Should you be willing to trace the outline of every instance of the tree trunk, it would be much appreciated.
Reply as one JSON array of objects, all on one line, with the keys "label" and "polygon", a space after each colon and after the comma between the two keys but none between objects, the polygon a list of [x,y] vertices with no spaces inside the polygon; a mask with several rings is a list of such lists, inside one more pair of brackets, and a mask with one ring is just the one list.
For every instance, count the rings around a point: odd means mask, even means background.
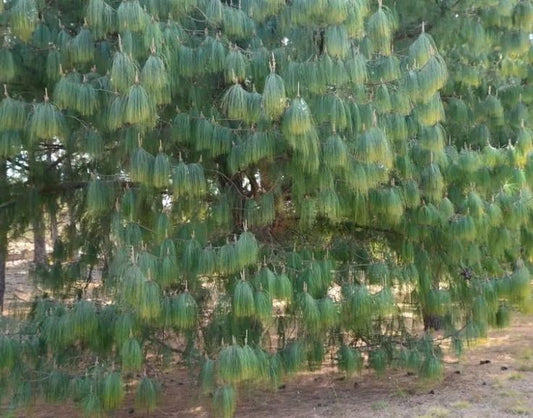
[{"label": "tree trunk", "polygon": [[423,316],[424,330],[426,331],[433,330],[438,331],[442,329],[443,325],[443,318],[440,316],[432,314],[424,313],[423,312]]},{"label": "tree trunk", "polygon": [[0,316],[2,316],[3,312],[4,301],[6,281],[6,273],[7,251],[8,244],[7,237],[7,231],[4,227],[4,225],[0,225]]},{"label": "tree trunk", "polygon": [[[8,223],[5,215],[0,213],[0,317],[3,313],[5,291],[5,278],[8,247],[8,242],[7,238],[8,230]],[[0,192],[3,197],[7,197],[7,168],[6,161],[0,161]]]},{"label": "tree trunk", "polygon": [[33,261],[36,266],[42,265],[46,264],[47,257],[46,246],[46,232],[44,219],[42,207],[39,207],[35,216],[32,221],[34,240],[34,254]]},{"label": "tree trunk", "polygon": [[[52,245],[54,248],[58,236],[57,213],[57,208],[55,203],[50,205],[48,209],[48,213],[50,218],[50,237]],[[51,150],[47,150],[47,159],[48,167],[52,167],[52,154]]]},{"label": "tree trunk", "polygon": [[50,236],[52,244],[54,246],[58,238],[58,230],[57,215],[55,211],[50,211],[49,215],[50,217]]}]

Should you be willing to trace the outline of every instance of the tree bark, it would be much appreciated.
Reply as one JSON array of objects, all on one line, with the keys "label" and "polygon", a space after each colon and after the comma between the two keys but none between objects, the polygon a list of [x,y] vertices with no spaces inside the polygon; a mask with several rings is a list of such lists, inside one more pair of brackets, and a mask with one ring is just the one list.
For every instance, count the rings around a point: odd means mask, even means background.
[{"label": "tree bark", "polygon": [[8,240],[7,239],[7,231],[4,227],[4,225],[0,225],[0,316],[4,315],[3,314],[4,300],[5,295],[6,279],[6,269]]},{"label": "tree bark", "polygon": [[[8,233],[8,226],[6,216],[0,212],[0,317],[3,313],[6,280],[6,267],[8,248],[8,241],[7,237]],[[7,197],[7,165],[5,159],[0,162],[0,190],[1,196]]]},{"label": "tree bark", "polygon": [[50,217],[50,236],[52,244],[54,246],[58,238],[58,229],[57,216],[56,211],[50,211],[49,215]]},{"label": "tree bark", "polygon": [[32,221],[34,240],[34,254],[33,261],[36,266],[43,265],[45,264],[47,259],[46,244],[46,233],[43,210],[42,207],[39,207],[36,214]]},{"label": "tree bark", "polygon": [[442,329],[443,327],[443,319],[441,316],[425,313],[423,313],[423,317],[424,329],[426,331],[433,330],[438,331]]},{"label": "tree bark", "polygon": [[[50,237],[53,248],[55,245],[58,235],[57,215],[57,211],[56,204],[51,204],[48,210],[48,214],[50,218]],[[47,152],[47,161],[49,170],[53,166],[52,155],[52,150],[48,149]]]}]

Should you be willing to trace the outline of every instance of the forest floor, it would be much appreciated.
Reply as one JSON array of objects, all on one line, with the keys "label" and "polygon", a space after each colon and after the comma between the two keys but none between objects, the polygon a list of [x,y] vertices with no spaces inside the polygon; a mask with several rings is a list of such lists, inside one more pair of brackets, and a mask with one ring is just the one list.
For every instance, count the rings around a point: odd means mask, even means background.
[{"label": "forest floor", "polygon": [[[240,388],[236,417],[270,418],[357,417],[489,417],[533,416],[533,315],[524,315],[516,313],[511,326],[503,330],[490,330],[487,338],[467,350],[460,360],[447,358],[443,380],[428,382],[398,370],[389,371],[379,378],[372,371],[366,370],[354,377],[345,379],[334,368],[326,368],[317,372],[305,372],[289,379],[275,392],[249,388]],[[153,418],[163,417],[206,418],[212,416],[209,409],[210,399],[199,397],[194,378],[182,367],[173,367],[158,376],[163,385],[160,408],[148,416]],[[6,298],[6,303],[31,300],[32,285],[27,273],[27,263],[21,259],[8,262]],[[38,401],[28,409],[17,412],[16,417],[55,418],[72,418],[82,416],[72,404],[48,405]],[[132,393],[127,397],[122,409],[112,416],[122,418],[147,416],[135,409]]]}]

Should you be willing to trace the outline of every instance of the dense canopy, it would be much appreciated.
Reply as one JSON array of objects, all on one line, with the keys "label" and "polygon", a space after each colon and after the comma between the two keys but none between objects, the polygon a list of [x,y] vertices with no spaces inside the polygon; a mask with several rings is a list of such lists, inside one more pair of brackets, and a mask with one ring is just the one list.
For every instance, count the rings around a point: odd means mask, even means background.
[{"label": "dense canopy", "polygon": [[[533,3],[527,0],[413,0],[406,2],[359,0],[88,0],[9,0],[0,2],[0,80],[5,86],[0,108],[0,254],[5,263],[7,237],[32,225],[37,232],[52,220],[64,220],[49,257],[35,267],[41,292],[22,318],[7,314],[0,325],[0,390],[14,409],[40,396],[51,402],[71,398],[90,416],[119,407],[128,381],[139,380],[136,399],[140,408],[154,410],[159,389],[154,368],[174,358],[196,369],[203,394],[213,393],[214,412],[231,417],[242,382],[267,382],[275,389],[285,374],[333,361],[348,375],[368,364],[380,374],[390,365],[410,369],[426,377],[440,377],[443,339],[460,353],[464,343],[485,335],[489,326],[505,326],[512,306],[530,306],[530,265],[533,249],[533,133],[529,115],[533,94]],[[443,329],[437,342],[431,329]]]}]

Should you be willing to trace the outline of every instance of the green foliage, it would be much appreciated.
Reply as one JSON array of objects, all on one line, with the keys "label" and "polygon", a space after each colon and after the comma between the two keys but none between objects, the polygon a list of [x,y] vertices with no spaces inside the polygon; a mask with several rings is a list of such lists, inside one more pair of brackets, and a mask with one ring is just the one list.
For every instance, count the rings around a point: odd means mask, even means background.
[{"label": "green foliage", "polygon": [[102,0],[90,0],[87,6],[86,17],[88,26],[92,29],[95,38],[99,39],[104,38],[106,34],[114,29],[115,21],[115,11],[107,3]]},{"label": "green foliage", "polygon": [[338,365],[339,369],[350,375],[357,371],[361,371],[363,366],[363,358],[360,352],[346,345],[342,345],[339,350],[337,355],[338,357]]},{"label": "green foliage", "polygon": [[143,284],[141,288],[141,292],[139,301],[138,310],[139,315],[143,320],[148,321],[153,321],[160,317],[161,311],[161,290],[157,282],[150,280],[146,280]]},{"label": "green foliage", "polygon": [[143,148],[140,145],[136,150],[132,152],[130,159],[130,174],[132,181],[147,184],[152,184],[152,173],[154,161],[154,157]]},{"label": "green foliage", "polygon": [[14,59],[12,54],[10,50],[4,47],[0,49],[0,59],[3,64],[0,73],[0,82],[10,82],[15,78],[16,74],[16,69]]},{"label": "green foliage", "polygon": [[170,83],[165,65],[162,58],[153,54],[145,62],[140,75],[140,81],[153,98],[156,105],[160,105],[169,104],[171,100],[170,93]]},{"label": "green foliage", "polygon": [[105,182],[101,180],[97,179],[90,182],[87,192],[87,209],[90,214],[97,215],[104,212],[110,208],[112,203],[112,194],[109,185]]},{"label": "green foliage", "polygon": [[215,362],[207,357],[202,364],[202,368],[200,374],[200,380],[201,392],[204,394],[212,393],[214,388],[215,376]]},{"label": "green foliage", "polygon": [[319,329],[320,314],[318,302],[309,293],[305,292],[300,295],[300,307],[303,321],[306,331],[311,334],[315,334],[318,333]]},{"label": "green foliage", "polygon": [[214,393],[213,398],[213,411],[215,416],[225,418],[230,418],[234,415],[236,407],[236,395],[234,387],[231,385],[224,385],[217,388]]},{"label": "green foliage", "polygon": [[272,319],[272,302],[270,296],[267,292],[263,291],[257,291],[254,295],[255,315],[259,321],[268,326]]},{"label": "green foliage", "polygon": [[10,23],[14,34],[23,41],[28,42],[36,26],[38,18],[38,9],[35,0],[17,0],[9,11]]},{"label": "green foliage", "polygon": [[273,119],[279,118],[284,111],[286,106],[286,98],[284,81],[281,77],[273,72],[272,72],[267,76],[262,96],[262,105],[267,116]]},{"label": "green foliage", "polygon": [[117,409],[120,405],[124,397],[124,393],[122,377],[118,372],[113,372],[106,375],[103,381],[102,392],[102,407],[106,410],[113,410]]},{"label": "green foliage", "polygon": [[254,296],[253,291],[251,285],[247,281],[243,280],[238,280],[235,286],[233,298],[233,312],[236,317],[249,317],[254,315],[255,311]]},{"label": "green foliage", "polygon": [[224,111],[230,119],[243,120],[248,120],[248,94],[242,87],[239,83],[234,83],[228,90],[225,94],[222,100],[222,107]]},{"label": "green foliage", "polygon": [[135,84],[136,85],[131,86],[126,97],[125,107],[124,122],[134,125],[146,126],[148,128],[154,127],[156,116],[154,101],[148,94],[143,86]]},{"label": "green foliage", "polygon": [[383,374],[387,366],[387,355],[386,351],[382,348],[377,349],[372,351],[369,358],[369,363],[372,368],[379,375]]},{"label": "green foliage", "polygon": [[145,376],[140,381],[136,394],[135,403],[138,408],[149,413],[153,412],[156,408],[158,401],[160,390],[160,385],[156,380],[149,378]]},{"label": "green foliage", "polygon": [[187,291],[185,291],[175,298],[173,298],[171,303],[172,319],[171,323],[178,329],[184,331],[193,329],[196,325],[197,319],[197,312],[198,308],[195,300],[191,294]]},{"label": "green foliage", "polygon": [[396,20],[392,12],[389,8],[380,6],[379,9],[367,19],[366,26],[369,39],[373,50],[388,56],[392,51],[392,36],[397,25]]},{"label": "green foliage", "polygon": [[303,135],[307,133],[311,130],[313,125],[310,110],[304,99],[297,97],[296,99],[292,100],[290,105],[286,111],[283,120],[283,132],[286,137],[291,137],[299,135]]},{"label": "green foliage", "polygon": [[118,26],[119,30],[127,30],[133,32],[142,31],[148,22],[148,17],[141,5],[137,0],[132,1],[122,2],[117,10]]},{"label": "green foliage", "polygon": [[279,299],[291,301],[293,293],[292,283],[288,276],[284,273],[276,275],[274,287],[275,285],[274,293],[275,297]]},{"label": "green foliage", "polygon": [[233,344],[222,349],[219,355],[218,366],[218,375],[223,382],[234,383],[240,382],[246,378],[247,369],[247,353],[244,352],[242,347],[237,344]]},{"label": "green foliage", "polygon": [[259,383],[277,387],[285,374],[322,366],[329,353],[336,353],[338,368],[349,376],[367,364],[381,375],[391,365],[406,368],[426,378],[441,378],[443,353],[431,336],[406,326],[407,321],[445,329],[443,336],[457,352],[493,327],[506,326],[511,311],[531,304],[533,140],[531,121],[532,3],[524,0],[454,2],[338,0],[214,0],[45,2],[32,0],[0,1],[0,24],[5,30],[0,52],[0,82],[6,84],[0,110],[0,243],[32,226],[44,232],[55,218],[62,226],[51,257],[34,270],[39,289],[46,289],[25,317],[8,314],[0,341],[0,374],[3,392],[13,395],[13,405],[23,405],[41,394],[50,402],[73,399],[87,415],[101,416],[118,408],[124,395],[124,377],[137,387],[137,408],[153,413],[159,388],[150,368],[141,375],[145,359],[184,362],[200,373],[200,391],[213,396],[214,413],[232,417],[241,386]]},{"label": "green foliage", "polygon": [[421,376],[433,379],[441,377],[443,372],[443,367],[442,363],[439,358],[433,355],[428,355],[424,360],[421,365]]},{"label": "green foliage", "polygon": [[141,369],[143,360],[142,350],[140,345],[137,339],[131,337],[122,344],[121,352],[122,366],[125,371],[137,371]]},{"label": "green foliage", "polygon": [[65,123],[63,114],[51,103],[47,102],[49,97],[45,96],[45,101],[36,105],[30,117],[29,124],[29,134],[32,140],[36,141],[39,140],[50,140],[56,137],[64,138],[65,130]]},{"label": "green foliage", "polygon": [[94,49],[92,35],[89,29],[85,28],[81,28],[79,32],[72,40],[69,45],[68,51],[71,62],[75,65],[80,65],[92,62],[94,59]]},{"label": "green foliage", "polygon": [[21,101],[12,98],[6,95],[0,104],[0,123],[2,127],[2,131],[10,131],[8,130],[16,131],[24,129],[26,121],[27,115],[27,111],[25,103]]},{"label": "green foliage", "polygon": [[137,70],[137,66],[131,57],[127,54],[121,51],[117,51],[114,56],[110,72],[110,79],[113,87],[122,93],[127,91],[128,89],[134,82]]}]

